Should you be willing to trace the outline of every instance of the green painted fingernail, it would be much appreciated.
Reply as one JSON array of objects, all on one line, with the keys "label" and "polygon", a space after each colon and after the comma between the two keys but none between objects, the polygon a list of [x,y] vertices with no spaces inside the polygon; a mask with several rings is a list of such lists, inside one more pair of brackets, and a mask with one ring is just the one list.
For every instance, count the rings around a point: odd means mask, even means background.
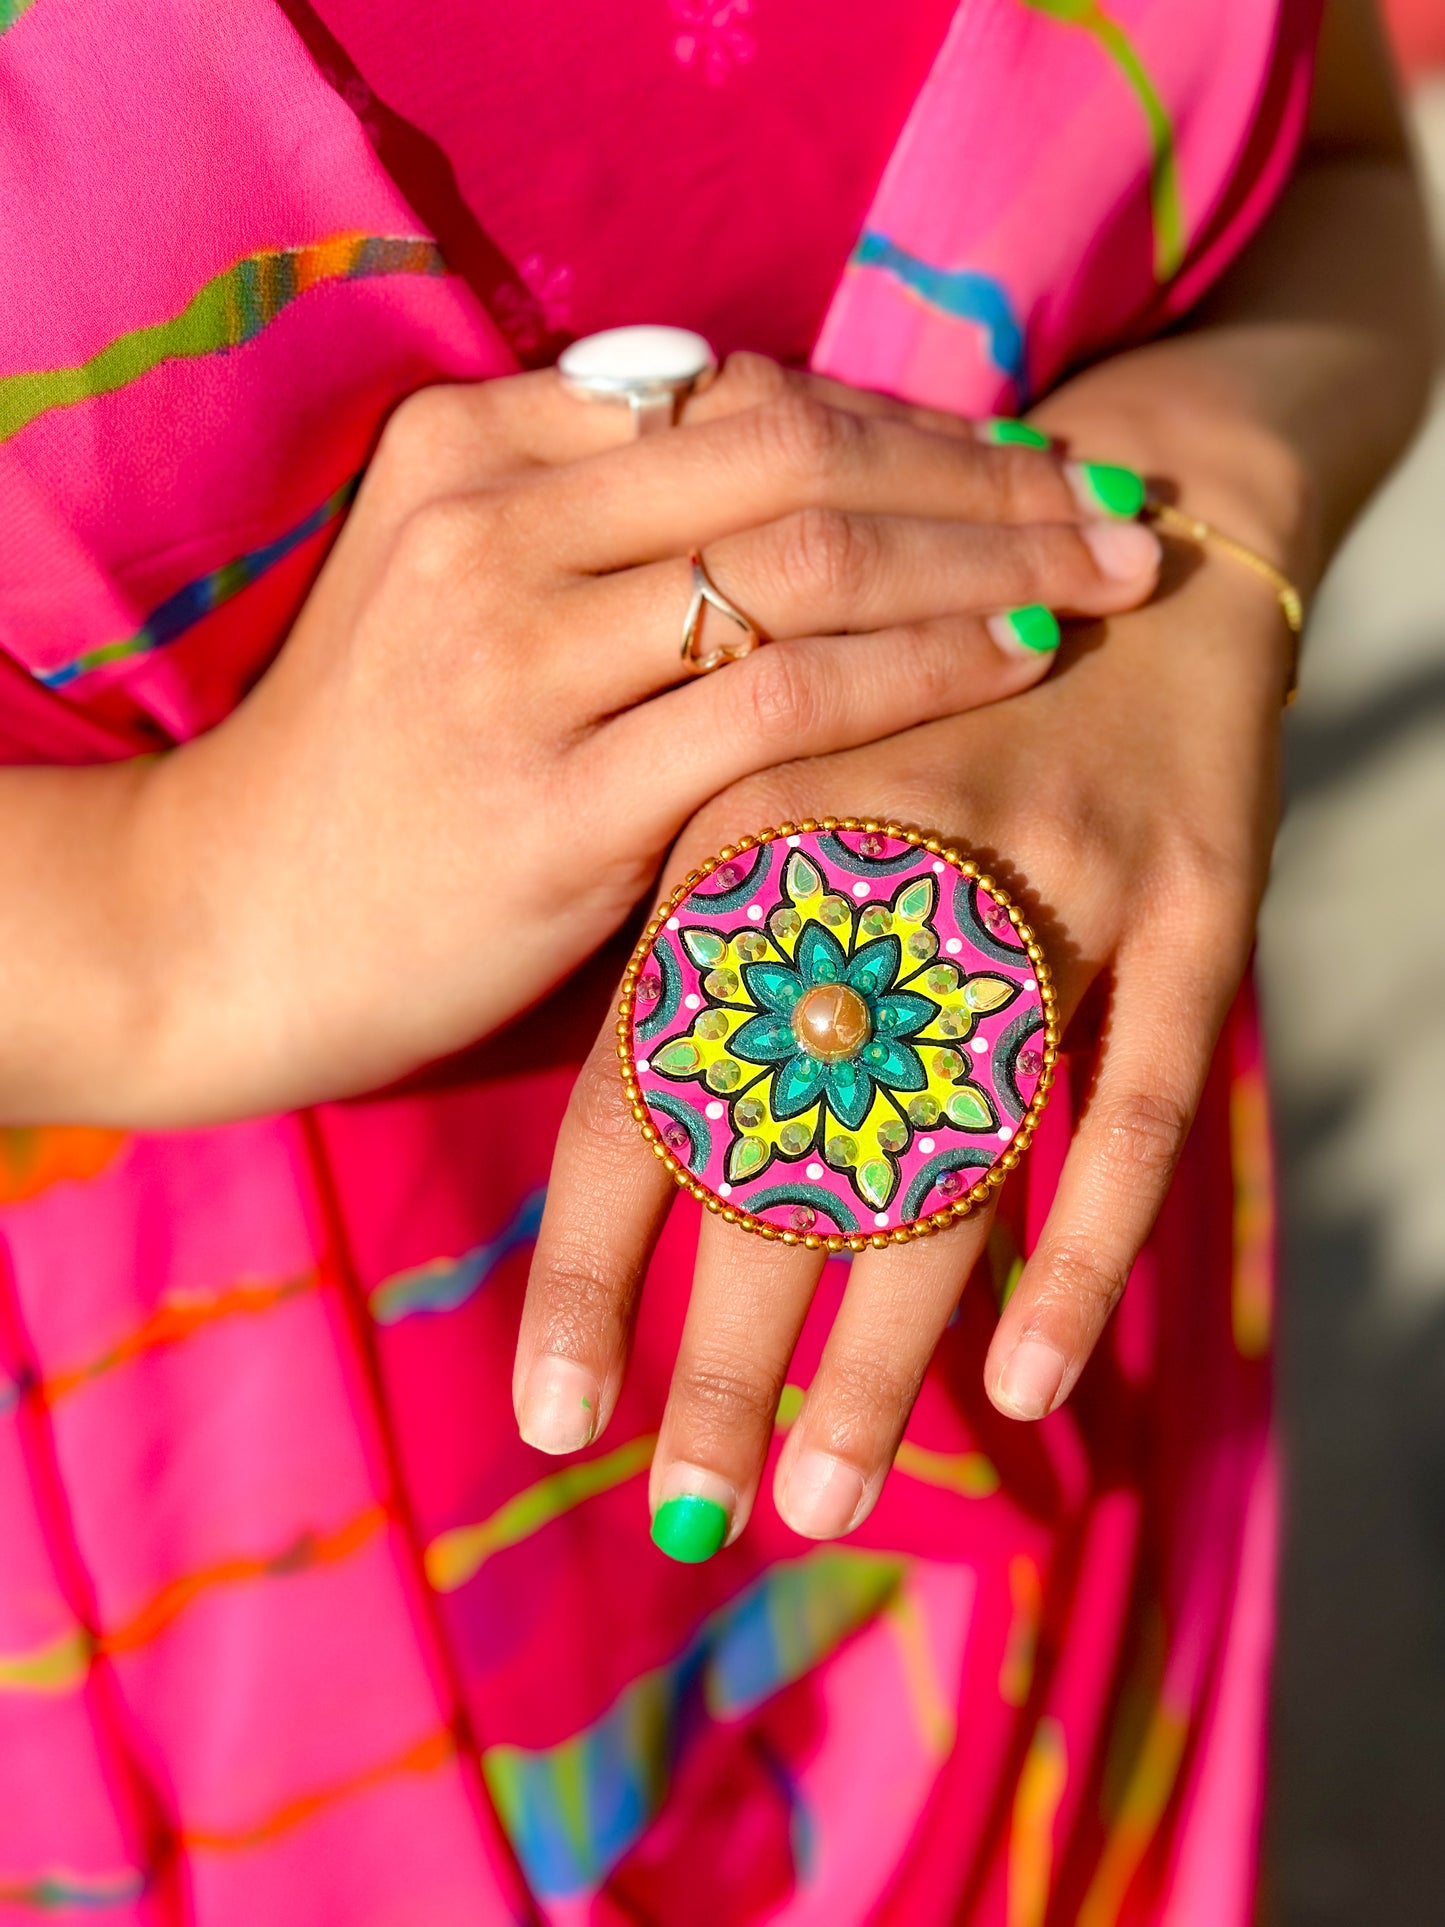
[{"label": "green painted fingernail", "polygon": [[1016,445],[1039,449],[1048,449],[1052,444],[1048,436],[1030,424],[1008,418],[990,418],[978,424],[977,432],[980,439],[994,445]]},{"label": "green painted fingernail", "polygon": [[709,1499],[696,1495],[683,1495],[666,1500],[659,1508],[652,1521],[651,1536],[655,1545],[669,1557],[682,1563],[701,1563],[712,1557],[723,1545],[729,1526],[729,1515],[724,1507]]},{"label": "green painted fingernail", "polygon": [[1069,463],[1066,471],[1082,508],[1088,513],[1101,513],[1130,520],[1139,515],[1145,505],[1146,487],[1142,477],[1130,468],[1098,463]]},{"label": "green painted fingernail", "polygon": [[989,617],[987,626],[995,639],[1005,648],[1012,646],[1037,654],[1049,653],[1058,648],[1061,637],[1060,627],[1054,613],[1042,605],[1028,605]]}]

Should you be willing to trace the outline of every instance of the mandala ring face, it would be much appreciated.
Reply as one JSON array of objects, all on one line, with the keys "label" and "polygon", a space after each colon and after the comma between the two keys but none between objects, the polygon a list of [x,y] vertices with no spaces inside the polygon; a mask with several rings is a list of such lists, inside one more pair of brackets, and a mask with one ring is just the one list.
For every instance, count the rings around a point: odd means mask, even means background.
[{"label": "mandala ring face", "polygon": [[1037,941],[1006,894],[962,854],[899,826],[846,819],[771,830],[730,847],[688,879],[654,918],[628,966],[621,1005],[620,1052],[628,1095],[644,1135],[679,1183],[724,1217],[766,1237],[834,1249],[903,1242],[965,1217],[996,1188],[1026,1146],[1053,1077],[1058,1038],[1055,993]]}]

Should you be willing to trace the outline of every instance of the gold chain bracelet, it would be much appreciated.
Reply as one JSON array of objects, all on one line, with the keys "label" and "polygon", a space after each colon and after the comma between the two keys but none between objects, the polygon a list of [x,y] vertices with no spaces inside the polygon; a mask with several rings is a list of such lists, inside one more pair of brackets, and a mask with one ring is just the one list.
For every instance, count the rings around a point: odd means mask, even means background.
[{"label": "gold chain bracelet", "polygon": [[1213,547],[1231,556],[1266,582],[1274,591],[1287,626],[1294,640],[1284,706],[1288,707],[1296,698],[1299,661],[1299,642],[1304,626],[1304,607],[1300,591],[1289,578],[1265,558],[1243,543],[1199,518],[1188,514],[1170,504],[1151,499],[1145,505],[1143,518],[1165,533],[1192,541],[1204,548]]}]

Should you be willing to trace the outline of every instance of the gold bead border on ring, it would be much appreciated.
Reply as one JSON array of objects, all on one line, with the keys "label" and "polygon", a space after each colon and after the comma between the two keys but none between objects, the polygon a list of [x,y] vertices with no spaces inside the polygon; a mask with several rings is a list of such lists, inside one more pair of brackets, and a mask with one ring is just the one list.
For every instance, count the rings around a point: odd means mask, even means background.
[{"label": "gold bead border on ring", "polygon": [[[976,862],[940,840],[890,820],[828,817],[790,822],[739,838],[689,874],[657,909],[632,953],[624,973],[618,1009],[617,1050],[626,1098],[644,1139],[678,1185],[713,1214],[767,1240],[833,1253],[904,1244],[946,1229],[974,1212],[1000,1187],[1030,1143],[1056,1073],[1059,1050],[1058,1004],[1052,974],[1034,933],[1008,895]],[[908,1225],[873,1233],[825,1234],[792,1232],[730,1205],[705,1185],[664,1145],[638,1085],[632,1035],[636,985],[642,967],[666,921],[709,874],[744,851],[793,835],[841,831],[882,835],[901,840],[947,862],[989,894],[1009,916],[1037,978],[1045,1023],[1044,1063],[1035,1093],[1008,1148],[962,1199]]]}]

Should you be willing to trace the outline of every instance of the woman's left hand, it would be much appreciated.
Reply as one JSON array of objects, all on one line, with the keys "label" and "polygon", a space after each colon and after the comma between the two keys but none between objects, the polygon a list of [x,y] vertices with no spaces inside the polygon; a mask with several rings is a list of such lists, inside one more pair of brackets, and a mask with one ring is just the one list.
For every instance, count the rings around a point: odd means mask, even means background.
[{"label": "woman's left hand", "polygon": [[[832,814],[885,817],[926,827],[1003,871],[1053,964],[1066,1025],[1097,980],[1105,994],[1097,1040],[1070,1039],[1097,1052],[1092,1085],[1045,1229],[1000,1320],[984,1371],[989,1396],[1008,1415],[1038,1419],[1067,1397],[1120,1294],[1162,1201],[1191,1122],[1217,1035],[1247,963],[1277,817],[1278,718],[1290,640],[1269,589],[1229,560],[1208,560],[1166,599],[1077,633],[1053,677],[1021,696],[860,749],[754,776],[715,800],[689,827],[670,867],[669,883],[728,842],[771,823]],[[548,1452],[577,1450],[604,1428],[617,1400],[642,1279],[676,1189],[642,1141],[624,1100],[610,1021],[579,1078],[561,1135],[527,1298],[513,1383],[523,1437]],[[808,1537],[831,1537],[856,1527],[877,1500],[927,1365],[989,1232],[986,1211],[940,1237],[859,1255],[814,1380],[780,1457],[774,1495],[785,1521]],[[729,1540],[742,1530],[757,1491],[791,1354],[825,1255],[749,1237],[705,1215],[689,1309],[652,1473],[650,1504],[693,1493],[724,1507]]]}]

